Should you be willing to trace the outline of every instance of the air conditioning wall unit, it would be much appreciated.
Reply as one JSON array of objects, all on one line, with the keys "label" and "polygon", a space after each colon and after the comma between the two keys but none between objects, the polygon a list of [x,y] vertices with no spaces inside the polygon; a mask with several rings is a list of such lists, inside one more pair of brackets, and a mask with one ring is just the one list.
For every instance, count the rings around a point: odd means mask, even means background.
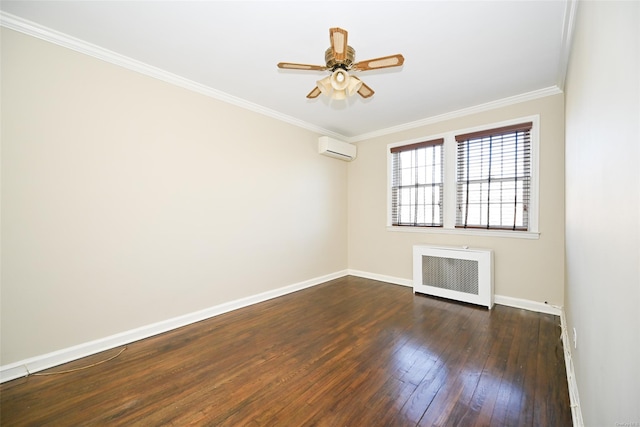
[{"label": "air conditioning wall unit", "polygon": [[327,136],[323,136],[319,138],[318,145],[318,153],[331,157],[346,161],[351,161],[356,158],[357,148],[355,145],[334,139]]}]

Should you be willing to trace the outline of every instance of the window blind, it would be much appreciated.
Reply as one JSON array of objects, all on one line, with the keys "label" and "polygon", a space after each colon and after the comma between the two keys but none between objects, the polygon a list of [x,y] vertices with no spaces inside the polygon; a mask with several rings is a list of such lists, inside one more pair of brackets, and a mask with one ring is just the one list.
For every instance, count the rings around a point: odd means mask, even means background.
[{"label": "window blind", "polygon": [[443,146],[444,138],[390,148],[392,156],[391,215],[392,226],[402,226],[441,227],[443,223],[442,216],[444,153]]},{"label": "window blind", "polygon": [[457,147],[457,202],[456,227],[517,230],[528,230],[531,175],[531,122],[460,135],[456,135]]}]

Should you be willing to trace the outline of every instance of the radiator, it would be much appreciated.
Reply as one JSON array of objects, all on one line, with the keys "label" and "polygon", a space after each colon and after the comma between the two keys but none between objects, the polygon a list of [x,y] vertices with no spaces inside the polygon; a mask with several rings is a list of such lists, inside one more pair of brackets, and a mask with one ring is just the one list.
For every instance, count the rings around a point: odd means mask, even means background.
[{"label": "radiator", "polygon": [[493,307],[494,294],[493,275],[493,251],[489,249],[484,249],[461,247],[445,247],[422,245],[414,245],[413,250],[413,292],[436,296],[486,306],[490,309]]}]

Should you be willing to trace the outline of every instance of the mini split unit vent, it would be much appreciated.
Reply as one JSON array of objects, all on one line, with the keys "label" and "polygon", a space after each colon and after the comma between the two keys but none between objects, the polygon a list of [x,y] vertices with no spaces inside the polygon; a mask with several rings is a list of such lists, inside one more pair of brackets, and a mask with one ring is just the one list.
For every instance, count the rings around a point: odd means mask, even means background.
[{"label": "mini split unit vent", "polygon": [[324,155],[340,159],[346,161],[353,161],[356,157],[357,146],[325,136],[319,138],[318,145],[318,152]]}]

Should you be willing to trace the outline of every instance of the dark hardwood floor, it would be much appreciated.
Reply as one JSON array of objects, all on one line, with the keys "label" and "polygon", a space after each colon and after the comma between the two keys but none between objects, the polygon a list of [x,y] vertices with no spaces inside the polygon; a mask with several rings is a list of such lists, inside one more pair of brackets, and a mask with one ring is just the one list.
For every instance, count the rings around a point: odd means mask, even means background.
[{"label": "dark hardwood floor", "polygon": [[[30,376],[0,385],[2,426],[25,425],[88,426],[92,425],[343,426],[572,426],[571,415],[558,317],[496,305],[493,310],[413,294],[411,288],[355,277],[345,277],[128,345],[121,355],[103,364],[75,372],[50,376]],[[115,349],[51,369],[58,371],[89,365],[117,354],[122,349]]]}]

